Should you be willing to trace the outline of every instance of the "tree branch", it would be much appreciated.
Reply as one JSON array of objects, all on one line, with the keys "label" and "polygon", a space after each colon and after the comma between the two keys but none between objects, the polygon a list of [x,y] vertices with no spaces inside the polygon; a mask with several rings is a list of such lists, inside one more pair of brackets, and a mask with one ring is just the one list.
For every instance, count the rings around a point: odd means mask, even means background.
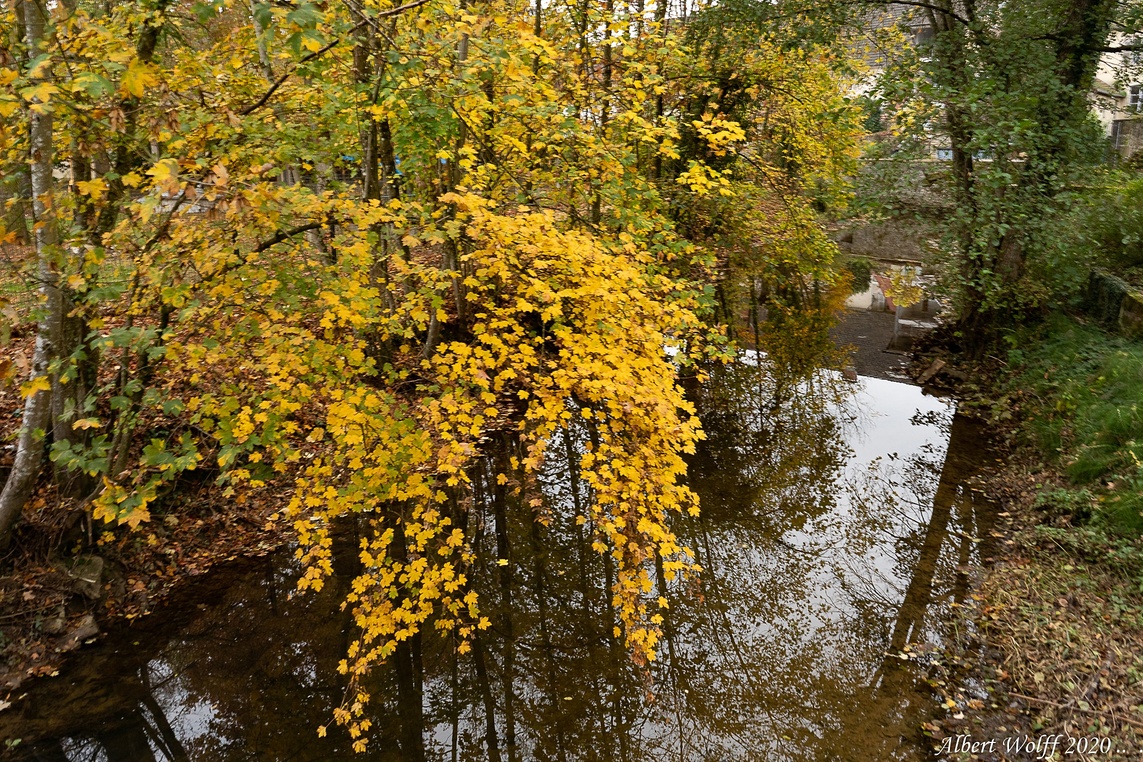
[{"label": "tree branch", "polygon": [[374,19],[391,17],[425,4],[430,0],[414,0],[412,2],[375,14],[373,19],[364,19],[346,32],[318,50],[310,53],[303,57],[289,70],[272,83],[268,89],[258,101],[239,112],[239,116],[246,116],[263,107],[270,99],[281,85],[302,65],[317,58],[327,52],[341,42],[345,37],[353,34],[366,24],[371,24]]},{"label": "tree branch", "polygon": [[288,230],[278,232],[273,236],[257,245],[250,253],[260,253],[298,234],[323,227],[325,223],[321,221],[308,223]]},{"label": "tree branch", "polygon": [[852,0],[854,1],[842,3],[846,5],[875,6],[883,6],[902,5],[920,8],[941,13],[954,19],[963,25],[967,27],[971,26],[970,20],[957,13],[950,8],[946,8],[932,3],[924,2],[920,0]]},{"label": "tree branch", "polygon": [[[259,100],[239,113],[242,116],[247,116],[265,105],[281,85],[302,65],[324,54],[342,41],[343,37],[338,37],[318,50],[310,53],[300,59],[294,67],[283,74],[275,81],[271,85]],[[364,25],[364,21],[353,27],[349,33],[351,34]]]}]

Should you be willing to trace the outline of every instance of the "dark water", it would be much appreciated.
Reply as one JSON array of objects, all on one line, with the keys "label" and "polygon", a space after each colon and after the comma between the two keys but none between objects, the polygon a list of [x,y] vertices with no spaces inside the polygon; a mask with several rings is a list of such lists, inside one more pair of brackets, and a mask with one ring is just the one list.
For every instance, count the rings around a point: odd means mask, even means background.
[{"label": "dark water", "polygon": [[[317,737],[345,690],[336,668],[352,636],[339,604],[355,571],[353,526],[339,536],[338,577],[319,595],[292,596],[297,570],[288,552],[216,572],[170,607],[85,649],[59,677],[31,685],[27,697],[0,714],[0,739],[21,741],[8,755],[27,760],[572,760],[917,760],[925,757],[916,729],[932,701],[915,671],[896,656],[909,642],[940,642],[950,603],[966,595],[967,580],[957,568],[974,561],[991,512],[964,484],[985,454],[978,432],[947,403],[910,386],[870,378],[851,385],[825,372],[797,383],[776,383],[771,375],[745,365],[719,372],[699,400],[708,439],[692,463],[691,483],[702,499],[702,517],[682,519],[675,527],[704,569],[701,586],[666,588],[672,602],[661,657],[648,676],[633,667],[611,633],[613,622],[605,594],[612,570],[572,519],[581,496],[562,459],[549,458],[541,495],[557,517],[548,528],[528,522],[525,505],[507,505],[508,532],[495,536],[492,506],[476,501],[471,532],[490,558],[508,550],[512,565],[473,570],[493,627],[462,657],[431,632],[373,677],[369,713],[375,724],[367,754],[355,756],[339,728]],[[554,451],[575,455],[583,440],[573,431]]]}]

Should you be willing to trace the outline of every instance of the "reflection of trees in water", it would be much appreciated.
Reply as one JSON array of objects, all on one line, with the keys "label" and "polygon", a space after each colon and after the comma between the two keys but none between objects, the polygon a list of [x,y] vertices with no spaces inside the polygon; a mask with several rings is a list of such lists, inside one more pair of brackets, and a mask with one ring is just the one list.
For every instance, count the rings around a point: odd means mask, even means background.
[{"label": "reflection of trees in water", "polygon": [[[848,528],[847,543],[854,552],[855,563],[850,565],[844,583],[856,606],[868,620],[883,623],[884,628],[895,622],[890,640],[898,651],[907,642],[926,639],[920,615],[906,628],[895,611],[909,609],[921,615],[929,601],[963,597],[963,577],[957,570],[970,560],[974,537],[980,536],[981,504],[965,483],[974,469],[974,445],[980,438],[966,419],[953,417],[951,409],[946,413],[933,413],[914,419],[914,425],[938,426],[951,433],[949,452],[931,442],[916,452],[876,459],[866,471],[852,475],[849,489],[852,518]],[[860,561],[879,557],[892,565]]]},{"label": "reflection of trees in water", "polygon": [[[848,391],[833,375],[820,374],[792,381],[773,378],[772,368],[740,366],[715,374],[709,398],[699,405],[709,439],[696,457],[694,487],[701,497],[705,512],[685,534],[698,535],[704,577],[705,605],[686,610],[689,644],[679,659],[688,668],[687,720],[694,736],[707,735],[707,744],[720,747],[727,758],[813,758],[816,730],[823,717],[839,709],[837,674],[830,665],[832,645],[818,636],[821,622],[828,618],[829,602],[815,595],[825,549],[809,538],[793,539],[834,511],[836,498],[834,486],[849,450],[834,410]],[[706,652],[708,642],[718,646]]]},{"label": "reflection of trees in water", "polygon": [[[655,589],[669,598],[660,657],[645,675],[632,665],[615,633],[609,591],[615,572],[609,555],[596,552],[587,506],[591,496],[574,469],[591,436],[578,422],[552,445],[539,484],[498,483],[493,474],[505,472],[515,446],[504,438],[471,473],[474,489],[462,506],[479,559],[468,575],[492,624],[462,656],[451,641],[428,632],[370,679],[375,737],[364,760],[699,760],[899,758],[892,729],[909,686],[881,665],[881,655],[900,629],[915,633],[934,585],[944,585],[960,553],[944,554],[946,526],[980,534],[958,507],[930,512],[931,498],[959,498],[954,457],[941,466],[936,450],[858,483],[843,477],[851,430],[844,383],[827,374],[778,381],[770,370],[742,365],[715,370],[697,400],[708,438],[693,458],[690,482],[702,499],[702,515],[680,519],[674,528],[704,569],[701,585],[686,588],[655,574]],[[320,595],[289,598],[296,572],[280,559],[235,581],[219,606],[195,612],[178,636],[113,665],[117,681],[106,704],[40,735],[73,738],[43,746],[43,759],[350,759],[343,737],[316,738],[316,729],[340,701],[344,683],[335,668],[348,645],[348,617],[336,609],[346,583],[357,573],[352,525],[338,537],[337,575]],[[867,584],[851,565],[838,586],[838,570],[880,548],[891,563]],[[911,500],[889,500],[905,484]]]},{"label": "reflection of trees in water", "polygon": [[[119,632],[120,650],[111,653],[109,643],[74,664],[62,681],[34,686],[38,695],[16,727],[2,725],[7,718],[0,716],[0,737],[30,736],[24,748],[29,759],[37,759],[45,747],[67,752],[61,759],[176,760],[329,759],[331,753],[350,753],[347,744],[305,751],[314,745],[315,732],[341,698],[342,681],[335,667],[346,646],[347,618],[336,610],[337,590],[286,601],[296,578],[290,564],[281,558],[267,559],[262,568],[235,575],[221,571],[227,589],[216,590],[218,605],[194,608],[169,624],[180,634],[172,640],[147,632]],[[37,736],[70,737],[62,742],[33,742]]]},{"label": "reflection of trees in water", "polygon": [[[991,526],[993,508],[965,486],[975,468],[981,436],[968,419],[956,417],[948,412],[914,416],[913,425],[938,426],[950,435],[948,453],[928,446],[908,456],[876,460],[851,491],[854,520],[850,528],[851,547],[867,558],[892,559],[890,570],[874,563],[848,565],[843,586],[851,601],[859,627],[875,632],[876,642],[884,643],[884,659],[868,664],[872,668],[861,691],[865,703],[876,711],[884,709],[902,714],[909,706],[900,699],[909,694],[915,678],[897,657],[910,643],[929,642],[940,637],[935,624],[947,616],[947,602],[962,602],[969,584],[961,568],[970,561],[977,536],[986,536]],[[853,733],[852,725],[844,724],[836,730],[841,739]]]},{"label": "reflection of trees in water", "polygon": [[[28,759],[45,762],[65,762],[69,760],[104,760],[108,762],[150,762],[157,759],[163,759],[183,761],[189,759],[161,712],[157,715],[150,714],[143,703],[103,721],[103,728],[90,738],[65,742],[58,739],[34,744],[28,751]],[[156,756],[153,745],[158,749],[160,756]]]},{"label": "reflection of trees in water", "polygon": [[[614,621],[606,593],[613,579],[609,555],[596,553],[584,506],[590,498],[568,464],[577,462],[590,435],[574,428],[550,449],[567,457],[549,457],[541,486],[550,521],[544,526],[513,518],[513,513],[532,511],[524,497],[478,495],[473,510],[490,546],[510,548],[512,584],[504,584],[503,566],[475,569],[486,608],[495,601],[488,665],[493,677],[485,681],[469,661],[458,668],[459,704],[473,709],[460,738],[479,739],[489,703],[478,698],[510,670],[517,678],[497,691],[493,703],[502,735],[515,732],[519,758],[580,759],[741,759],[770,757],[773,743],[806,744],[813,729],[800,719],[812,710],[813,690],[813,666],[824,655],[805,622],[808,577],[793,550],[780,544],[786,530],[831,510],[830,488],[846,452],[824,393],[836,387],[786,389],[787,403],[775,406],[770,398],[742,399],[758,388],[758,369],[722,373],[711,386],[722,397],[710,422],[700,401],[708,437],[694,464],[692,480],[705,505],[700,518],[681,520],[675,528],[704,568],[702,587],[696,591],[669,590],[660,576],[657,587],[672,599],[664,626],[663,658],[651,669],[651,685],[633,668],[613,634]],[[505,543],[497,526],[509,527]],[[723,380],[739,388],[719,388]],[[780,742],[782,732],[795,740]]]},{"label": "reflection of trees in water", "polygon": [[702,390],[696,403],[707,436],[691,464],[691,483],[701,496],[704,513],[711,519],[739,519],[744,512],[761,516],[768,513],[777,519],[779,531],[829,511],[833,506],[833,493],[821,487],[834,478],[848,452],[839,423],[832,410],[848,391],[839,377],[823,373],[794,381],[777,379],[770,366],[739,364],[711,369],[711,381]]}]

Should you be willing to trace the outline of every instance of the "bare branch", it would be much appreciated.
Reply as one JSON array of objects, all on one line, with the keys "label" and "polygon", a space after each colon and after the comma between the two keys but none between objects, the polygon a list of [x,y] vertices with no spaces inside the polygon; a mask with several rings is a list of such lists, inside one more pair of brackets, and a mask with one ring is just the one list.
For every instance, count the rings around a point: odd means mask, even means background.
[{"label": "bare branch", "polygon": [[949,8],[918,0],[852,0],[841,4],[847,5],[870,6],[882,6],[901,5],[925,9],[943,14],[953,19],[967,27],[971,26],[970,20]]}]

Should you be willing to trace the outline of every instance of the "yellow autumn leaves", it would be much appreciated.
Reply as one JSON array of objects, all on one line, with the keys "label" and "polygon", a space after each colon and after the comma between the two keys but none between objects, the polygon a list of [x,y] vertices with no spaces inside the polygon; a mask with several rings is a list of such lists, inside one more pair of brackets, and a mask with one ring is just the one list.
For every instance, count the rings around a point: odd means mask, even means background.
[{"label": "yellow autumn leaves", "polygon": [[[515,448],[488,479],[530,510],[515,517],[544,523],[553,510],[569,510],[616,573],[608,597],[629,655],[643,665],[655,658],[666,593],[654,578],[659,568],[668,582],[696,570],[671,530],[672,518],[699,508],[683,481],[685,456],[702,436],[694,411],[677,384],[678,371],[714,332],[710,286],[767,273],[777,283],[806,286],[808,250],[817,275],[830,255],[805,192],[827,190],[844,169],[845,115],[825,60],[749,36],[728,64],[690,28],[670,24],[657,4],[397,3],[386,1],[288,4],[198,3],[192,23],[182,6],[119,4],[96,19],[82,6],[58,5],[50,55],[25,74],[0,68],[0,112],[51,106],[59,156],[78,170],[55,199],[61,230],[60,282],[71,289],[102,360],[119,364],[82,418],[87,451],[73,456],[104,485],[92,508],[96,518],[132,526],[148,519],[179,472],[209,467],[225,498],[286,500],[299,543],[303,589],[319,589],[333,571],[333,534],[339,521],[361,521],[360,572],[345,600],[359,631],[341,669],[352,683],[337,717],[359,744],[369,726],[360,677],[424,631],[440,631],[463,651],[487,624],[475,580],[474,521],[474,470],[506,441]],[[570,465],[584,498],[578,508],[543,506],[536,484],[554,445],[573,433],[582,439]],[[0,122],[0,149],[24,157],[23,133]],[[158,29],[155,53],[144,64],[139,40]]]},{"label": "yellow autumn leaves", "polygon": [[[421,365],[421,398],[404,402],[371,390],[370,369],[364,364],[355,390],[344,377],[330,378],[321,436],[333,442],[306,470],[291,502],[306,567],[302,587],[319,589],[332,569],[330,529],[341,516],[357,511],[372,516],[360,556],[364,569],[347,598],[360,632],[341,671],[356,678],[392,654],[399,643],[428,627],[454,635],[463,653],[473,632],[487,626],[466,570],[474,560],[463,526],[457,526],[457,505],[469,499],[470,471],[492,435],[503,431],[518,439],[525,456],[497,476],[499,482],[528,483],[538,477],[551,442],[575,420],[591,422],[595,444],[576,467],[593,497],[583,518],[595,529],[597,548],[613,556],[618,571],[612,600],[628,648],[638,662],[653,660],[658,639],[649,572],[658,557],[669,579],[694,570],[689,552],[678,544],[668,525],[672,514],[697,511],[697,499],[679,480],[686,468],[682,458],[701,436],[698,422],[677,384],[667,348],[699,327],[687,295],[669,278],[647,275],[637,248],[607,250],[589,234],[561,228],[551,213],[499,214],[481,197],[457,194],[442,200],[455,205],[472,249],[465,255],[467,298],[474,313],[472,340],[443,342]],[[340,718],[352,726],[364,717],[351,709]]]}]

